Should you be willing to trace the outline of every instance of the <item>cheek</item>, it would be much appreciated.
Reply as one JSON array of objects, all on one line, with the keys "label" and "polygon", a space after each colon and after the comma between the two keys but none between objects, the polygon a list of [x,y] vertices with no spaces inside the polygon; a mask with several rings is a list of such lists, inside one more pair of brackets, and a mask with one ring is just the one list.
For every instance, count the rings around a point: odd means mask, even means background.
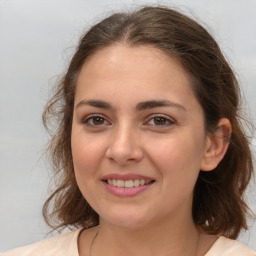
[{"label": "cheek", "polygon": [[201,145],[194,140],[192,139],[188,140],[188,136],[182,135],[183,136],[175,135],[175,136],[155,142],[153,148],[151,143],[149,146],[151,153],[151,154],[156,160],[159,159],[159,162],[167,162],[172,165],[172,163],[179,164],[187,164],[189,159],[194,160],[188,164],[192,164],[197,162],[195,161],[198,160],[202,158],[202,154],[203,150]]},{"label": "cheek", "polygon": [[89,136],[86,136],[82,133],[73,133],[71,143],[72,152],[75,175],[78,186],[84,197],[87,201],[93,208],[94,202],[97,201],[97,194],[93,193],[95,185],[99,182],[99,175],[98,171],[100,168],[102,156],[102,151],[103,145],[100,145],[100,141],[98,141]]},{"label": "cheek", "polygon": [[75,172],[80,174],[82,176],[91,175],[89,174],[95,173],[96,170],[101,161],[100,160],[102,157],[104,153],[103,140],[98,140],[96,139],[92,136],[86,136],[85,137],[83,133],[75,133],[75,131],[72,135],[71,145],[72,151],[73,161]]},{"label": "cheek", "polygon": [[[192,136],[183,132],[170,137],[163,140],[155,141],[154,147],[148,145],[148,153],[151,157],[151,160],[157,168],[159,172],[163,177],[163,182],[168,182],[168,184],[172,183],[174,185],[180,181],[191,180],[193,184],[196,180],[199,172],[203,154],[203,139],[198,140],[198,136]],[[165,180],[164,177],[169,177]]]}]

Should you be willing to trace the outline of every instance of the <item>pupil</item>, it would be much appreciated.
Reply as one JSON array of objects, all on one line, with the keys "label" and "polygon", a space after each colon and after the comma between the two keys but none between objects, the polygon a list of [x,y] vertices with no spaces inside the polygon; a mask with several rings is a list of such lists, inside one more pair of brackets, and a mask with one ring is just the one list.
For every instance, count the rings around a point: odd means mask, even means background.
[{"label": "pupil", "polygon": [[103,124],[104,120],[103,122],[103,118],[99,117],[94,117],[93,122],[96,126],[97,125]]},{"label": "pupil", "polygon": [[162,117],[155,117],[154,120],[155,124],[160,125],[164,125],[166,123],[166,119]]}]

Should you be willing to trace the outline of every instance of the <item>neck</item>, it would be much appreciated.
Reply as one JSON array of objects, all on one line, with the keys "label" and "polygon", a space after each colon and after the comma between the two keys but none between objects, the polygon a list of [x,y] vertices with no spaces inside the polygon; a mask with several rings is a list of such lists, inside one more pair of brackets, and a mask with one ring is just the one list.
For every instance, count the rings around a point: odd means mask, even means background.
[{"label": "neck", "polygon": [[181,224],[177,219],[166,222],[162,221],[153,225],[141,227],[137,229],[133,229],[117,227],[101,220],[100,225],[100,230],[97,237],[95,240],[93,248],[93,255],[121,255],[125,256],[131,255],[138,256],[136,255],[144,256],[159,255],[163,256],[168,255],[183,256],[190,255],[196,255],[199,238],[199,233],[191,218],[184,222],[184,218]]}]

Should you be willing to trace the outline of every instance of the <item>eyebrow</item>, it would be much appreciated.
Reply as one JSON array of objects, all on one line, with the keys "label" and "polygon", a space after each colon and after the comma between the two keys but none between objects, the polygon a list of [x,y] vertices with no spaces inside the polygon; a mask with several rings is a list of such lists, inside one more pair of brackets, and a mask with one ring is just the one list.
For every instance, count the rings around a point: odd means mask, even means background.
[{"label": "eyebrow", "polygon": [[[186,108],[183,106],[177,103],[167,100],[151,100],[147,101],[141,102],[136,105],[136,110],[140,111],[148,109],[151,109],[159,107],[174,107],[184,111],[186,111]],[[109,103],[105,101],[99,100],[82,100],[76,105],[76,109],[77,108],[81,106],[86,105],[92,106],[97,108],[106,109],[114,109],[112,105]]]},{"label": "eyebrow", "polygon": [[137,110],[143,110],[150,109],[158,107],[175,107],[182,110],[186,111],[186,108],[183,106],[177,103],[169,101],[170,100],[151,100],[143,102],[137,104],[136,107]]},{"label": "eyebrow", "polygon": [[76,106],[76,108],[81,107],[79,106],[87,105],[92,106],[97,108],[108,109],[113,109],[113,108],[110,103],[100,100],[83,100],[79,102]]}]

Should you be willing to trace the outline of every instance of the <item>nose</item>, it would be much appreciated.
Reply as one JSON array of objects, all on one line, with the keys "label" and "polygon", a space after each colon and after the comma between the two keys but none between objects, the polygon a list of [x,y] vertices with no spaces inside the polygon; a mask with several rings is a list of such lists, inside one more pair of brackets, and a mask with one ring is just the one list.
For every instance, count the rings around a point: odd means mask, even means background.
[{"label": "nose", "polygon": [[111,135],[109,147],[107,149],[106,153],[106,157],[112,161],[120,165],[127,165],[131,163],[139,162],[143,157],[143,150],[141,145],[140,144],[140,139],[139,132],[137,131],[133,131],[135,130],[130,127],[126,126],[127,127],[120,127],[115,130]]}]

